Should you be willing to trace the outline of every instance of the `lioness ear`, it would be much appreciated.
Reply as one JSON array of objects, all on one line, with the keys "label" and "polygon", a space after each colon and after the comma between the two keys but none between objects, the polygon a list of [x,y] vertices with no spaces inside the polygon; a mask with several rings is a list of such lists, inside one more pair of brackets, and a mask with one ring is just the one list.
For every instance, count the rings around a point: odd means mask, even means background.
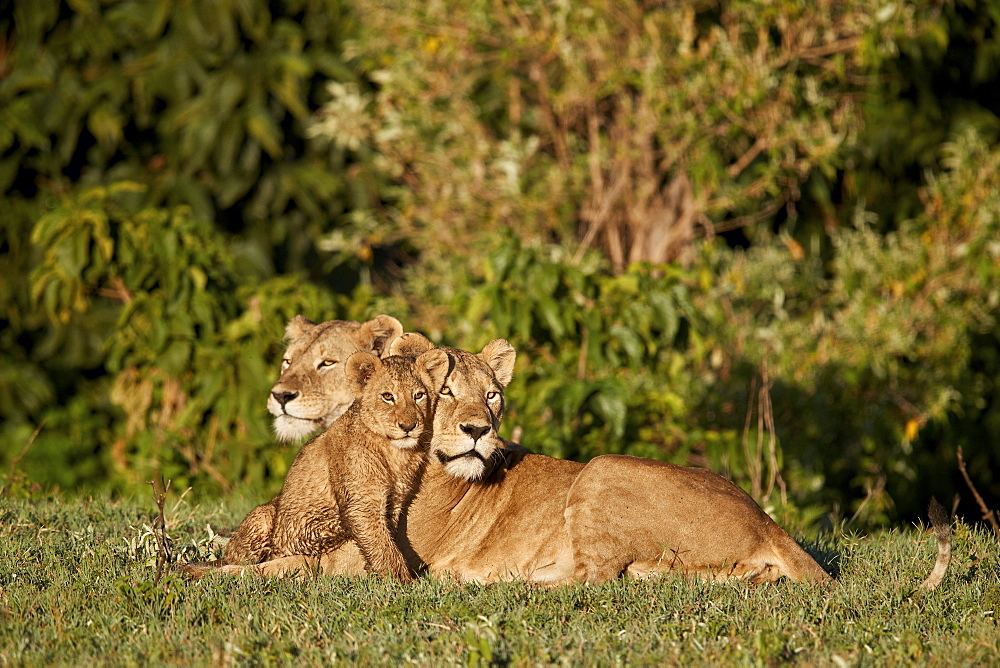
[{"label": "lioness ear", "polygon": [[288,324],[285,331],[285,339],[288,341],[293,341],[298,339],[315,326],[315,323],[300,315],[296,315]]},{"label": "lioness ear", "polygon": [[416,357],[429,350],[435,347],[433,343],[422,334],[415,332],[407,332],[392,341],[389,347],[389,355],[396,355],[410,357]]},{"label": "lioness ear", "polygon": [[493,370],[497,380],[504,387],[509,383],[512,377],[516,353],[513,347],[504,339],[496,339],[487,344],[478,356]]},{"label": "lioness ear", "polygon": [[452,358],[442,349],[432,349],[423,353],[416,359],[415,364],[421,378],[430,392],[436,394],[442,387],[453,365]]},{"label": "lioness ear", "polygon": [[402,334],[403,328],[400,322],[394,317],[382,314],[369,321],[362,324],[357,334],[357,341],[359,349],[372,352],[380,357],[385,357],[390,343]]},{"label": "lioness ear", "polygon": [[367,384],[376,371],[382,366],[381,360],[373,354],[362,351],[351,354],[347,359],[345,365],[345,376],[347,381],[355,390],[359,392],[364,389]]}]

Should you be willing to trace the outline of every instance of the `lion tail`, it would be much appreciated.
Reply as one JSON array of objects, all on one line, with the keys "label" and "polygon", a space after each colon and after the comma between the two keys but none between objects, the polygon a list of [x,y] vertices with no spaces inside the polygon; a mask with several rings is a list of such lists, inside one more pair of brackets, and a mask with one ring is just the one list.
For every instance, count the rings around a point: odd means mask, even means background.
[{"label": "lion tail", "polygon": [[952,533],[948,514],[938,501],[932,497],[928,509],[930,520],[934,528],[937,541],[938,552],[935,564],[931,572],[926,579],[919,587],[926,591],[930,591],[936,588],[942,582],[950,563],[951,555]]}]

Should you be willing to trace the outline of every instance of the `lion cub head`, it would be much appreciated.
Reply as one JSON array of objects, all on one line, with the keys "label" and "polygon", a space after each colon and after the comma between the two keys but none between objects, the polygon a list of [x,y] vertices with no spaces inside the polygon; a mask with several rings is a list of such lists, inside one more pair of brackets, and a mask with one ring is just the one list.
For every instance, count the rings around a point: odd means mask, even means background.
[{"label": "lion cub head", "polygon": [[415,448],[422,440],[425,446],[430,430],[435,394],[444,382],[450,365],[450,359],[442,349],[431,349],[414,358],[409,357],[391,356],[383,360],[368,352],[356,352],[347,358],[344,371],[347,383],[354,388],[362,424],[371,431],[390,440],[399,449]]},{"label": "lion cub head", "polygon": [[[437,403],[434,414],[431,456],[441,463],[449,475],[475,482],[483,478],[489,471],[488,463],[503,443],[497,432],[505,409],[503,389],[511,381],[516,354],[512,346],[503,338],[488,343],[478,355],[446,346],[435,350],[447,351],[451,366],[438,391]],[[390,350],[394,354],[411,356],[433,346],[425,337],[415,333],[407,333],[393,342]]]},{"label": "lion cub head", "polygon": [[299,315],[295,317],[286,327],[286,339],[291,341],[283,358],[280,377],[271,390],[268,400],[268,410],[274,417],[274,430],[281,440],[290,441],[302,438],[319,429],[325,429],[351,406],[355,398],[355,388],[347,383],[344,372],[345,362],[350,355],[358,351],[366,351],[380,356],[386,353],[389,343],[403,332],[398,320],[386,314],[364,323],[334,320],[316,324]]}]

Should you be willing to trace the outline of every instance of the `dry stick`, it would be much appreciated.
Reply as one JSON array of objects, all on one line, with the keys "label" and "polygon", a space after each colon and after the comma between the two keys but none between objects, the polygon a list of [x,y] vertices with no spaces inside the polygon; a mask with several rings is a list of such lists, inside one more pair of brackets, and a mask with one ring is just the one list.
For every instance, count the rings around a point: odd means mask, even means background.
[{"label": "dry stick", "polygon": [[763,488],[764,469],[763,460],[763,448],[764,418],[763,414],[764,406],[764,397],[766,390],[766,379],[762,378],[762,385],[757,394],[757,437],[755,455],[754,467],[757,472],[757,478],[755,484],[755,496],[763,502],[765,502]]},{"label": "dry stick", "polygon": [[[754,401],[757,400],[757,375],[750,379],[750,393],[747,397],[747,419],[743,426],[743,455],[747,461],[747,471],[750,475],[750,487],[753,498],[760,502],[760,479],[761,473],[757,464],[757,458],[750,451],[750,420],[753,416]],[[760,449],[760,428],[759,423],[757,428],[758,452]],[[757,408],[758,412],[760,408],[759,402]]]},{"label": "dry stick", "polygon": [[611,188],[603,197],[597,212],[591,220],[588,228],[571,262],[573,266],[579,265],[586,251],[590,247],[597,235],[604,227],[611,209],[616,202],[626,182],[626,175],[618,170],[613,179]]},{"label": "dry stick", "polygon": [[770,471],[768,489],[763,498],[769,498],[776,483],[780,490],[783,505],[787,505],[787,488],[780,471],[778,460],[778,444],[776,434],[773,411],[773,406],[769,391],[773,383],[768,377],[767,362],[766,357],[762,365],[762,387],[761,391],[765,402],[764,412],[765,424],[769,434],[768,448]]},{"label": "dry stick", "polygon": [[860,515],[863,509],[872,498],[884,491],[886,482],[886,478],[884,475],[880,475],[874,487],[869,487],[863,500],[853,515],[844,526],[843,529],[846,530]]},{"label": "dry stick", "polygon": [[153,533],[156,541],[157,549],[156,570],[154,585],[158,584],[164,570],[165,565],[170,561],[170,550],[165,528],[165,501],[166,493],[169,488],[170,480],[164,486],[161,475],[157,481],[148,481],[152,488],[154,501],[158,510],[158,514],[153,523]]},{"label": "dry stick", "polygon": [[996,513],[987,506],[977,490],[967,471],[964,460],[962,447],[960,444],[957,449],[957,454],[958,466],[961,473],[977,502],[982,513],[982,518],[990,523],[997,538],[1000,539],[1000,525],[997,520]]},{"label": "dry stick", "polygon": [[7,490],[11,480],[13,479],[16,467],[26,454],[28,450],[34,442],[39,434],[45,423],[45,418],[39,424],[24,446],[20,454],[11,461],[10,469],[4,486],[0,488],[0,498],[2,498]]},{"label": "dry stick", "polygon": [[756,500],[760,501],[760,472],[756,469],[749,444],[749,432],[754,406],[754,401],[757,395],[756,388],[757,377],[754,375],[751,380],[751,386],[748,396],[748,400],[747,409],[742,441],[743,450],[751,480],[751,484],[752,494]]}]

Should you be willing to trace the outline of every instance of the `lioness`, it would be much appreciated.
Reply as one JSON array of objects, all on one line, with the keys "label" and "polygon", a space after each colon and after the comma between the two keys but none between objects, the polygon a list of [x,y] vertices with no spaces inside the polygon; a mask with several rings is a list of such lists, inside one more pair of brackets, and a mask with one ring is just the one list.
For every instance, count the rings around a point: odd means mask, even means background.
[{"label": "lioness", "polygon": [[298,440],[319,429],[328,428],[355,400],[354,390],[344,380],[344,363],[351,354],[358,351],[366,351],[381,357],[386,356],[389,343],[402,334],[403,328],[398,320],[388,315],[380,315],[365,323],[335,320],[316,324],[298,314],[286,327],[285,338],[290,341],[282,360],[280,377],[271,389],[267,404],[268,410],[274,417],[274,429],[279,439],[286,441]]},{"label": "lioness", "polygon": [[[494,342],[478,355],[447,348],[453,366],[441,388],[434,417],[431,454],[417,493],[398,523],[412,552],[410,558],[424,563],[432,573],[447,573],[464,580],[483,582],[520,578],[540,583],[599,582],[624,574],[637,577],[673,571],[698,574],[717,579],[739,577],[758,582],[775,580],[782,576],[819,583],[833,582],[827,573],[741,489],[711,471],[610,454],[584,464],[531,454],[518,445],[500,439],[496,432],[503,414],[503,387],[510,381],[514,360],[514,348]],[[355,574],[361,572],[357,548],[349,543],[318,558],[300,554],[267,561],[251,568],[263,574],[278,574],[315,566],[328,573]],[[418,353],[420,339],[411,334],[394,343],[393,352]],[[241,567],[225,567],[225,572],[240,572]]]},{"label": "lioness", "polygon": [[[269,558],[293,554],[321,556],[353,538],[369,572],[391,575],[405,581],[413,576],[394,539],[400,511],[417,485],[415,479],[426,459],[432,403],[446,376],[450,360],[444,351],[431,349],[415,358],[393,356],[382,360],[367,352],[357,352],[346,358],[344,377],[358,398],[328,430],[305,445],[292,464],[280,494],[269,503],[257,507],[244,520],[226,548],[225,564],[256,563]],[[192,564],[187,572],[196,576],[200,567]]]}]

